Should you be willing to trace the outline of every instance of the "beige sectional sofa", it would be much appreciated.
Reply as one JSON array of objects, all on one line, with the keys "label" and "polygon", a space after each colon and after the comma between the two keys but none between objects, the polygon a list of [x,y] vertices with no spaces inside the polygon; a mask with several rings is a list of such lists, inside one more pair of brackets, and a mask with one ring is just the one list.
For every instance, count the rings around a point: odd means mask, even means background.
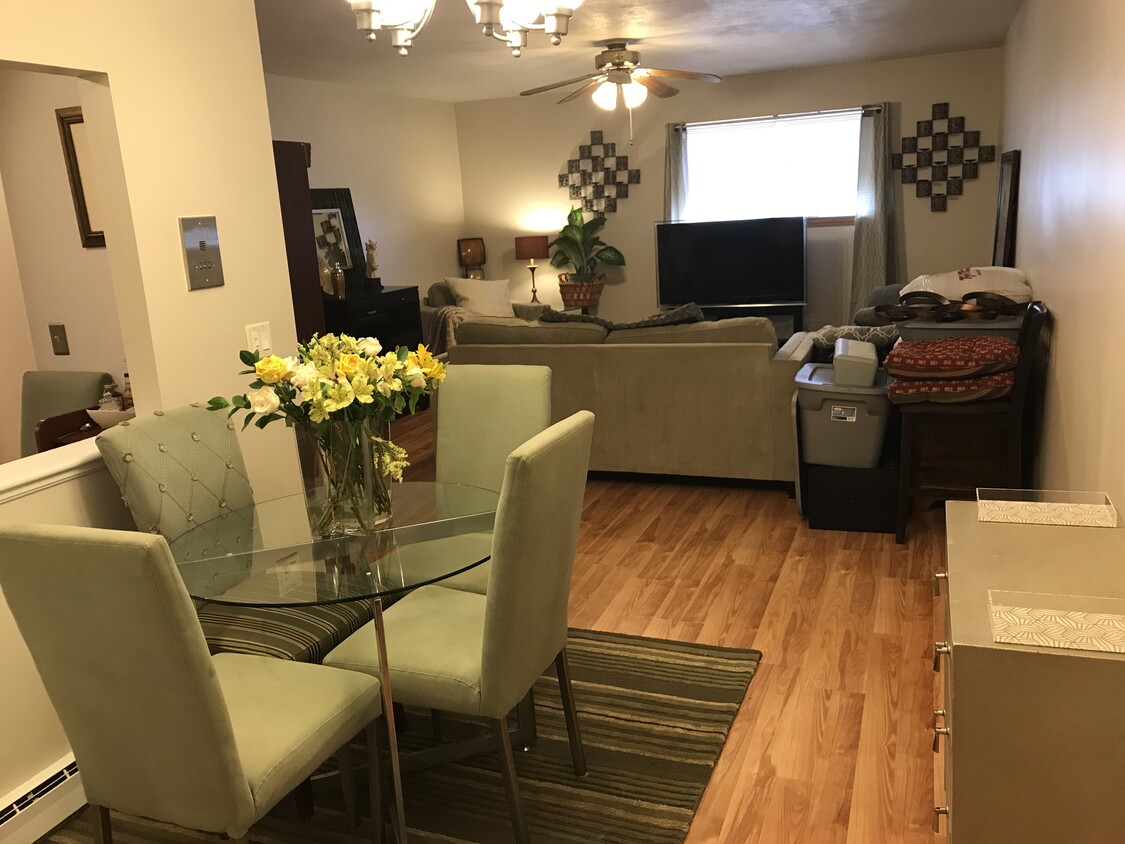
[{"label": "beige sectional sofa", "polygon": [[477,317],[462,323],[456,330],[456,344],[449,349],[450,363],[547,365],[552,369],[552,419],[559,420],[582,408],[596,414],[591,470],[750,479],[793,482],[796,471],[796,451],[791,412],[795,373],[812,355],[811,335],[796,333],[779,351],[772,324],[767,319],[750,317],[680,325],[612,330],[590,323],[531,323],[517,318]]}]

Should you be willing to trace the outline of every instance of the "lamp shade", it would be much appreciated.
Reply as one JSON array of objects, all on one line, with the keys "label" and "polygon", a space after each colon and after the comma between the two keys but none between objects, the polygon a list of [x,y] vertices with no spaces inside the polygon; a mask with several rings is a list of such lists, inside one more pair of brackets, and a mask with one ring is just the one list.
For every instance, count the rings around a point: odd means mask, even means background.
[{"label": "lamp shade", "polygon": [[522,260],[543,259],[549,257],[548,237],[544,235],[536,235],[532,236],[515,237],[515,258]]}]

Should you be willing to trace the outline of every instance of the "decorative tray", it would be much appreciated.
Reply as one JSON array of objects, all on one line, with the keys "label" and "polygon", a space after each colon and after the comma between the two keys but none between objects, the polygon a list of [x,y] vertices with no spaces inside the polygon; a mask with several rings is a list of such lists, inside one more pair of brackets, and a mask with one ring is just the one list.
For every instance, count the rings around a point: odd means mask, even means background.
[{"label": "decorative tray", "polygon": [[1063,525],[1091,527],[1117,527],[1116,509],[1106,493],[1098,492],[978,488],[977,493],[978,521],[1032,524]]}]

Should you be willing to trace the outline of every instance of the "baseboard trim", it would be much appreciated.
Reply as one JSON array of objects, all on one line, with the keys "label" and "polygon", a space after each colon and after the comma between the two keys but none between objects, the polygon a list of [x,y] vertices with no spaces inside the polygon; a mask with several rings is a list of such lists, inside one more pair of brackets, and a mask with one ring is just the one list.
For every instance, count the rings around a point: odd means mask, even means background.
[{"label": "baseboard trim", "polygon": [[67,755],[4,798],[0,805],[0,842],[19,844],[35,841],[48,833],[85,805],[86,800],[79,773],[72,754]]}]

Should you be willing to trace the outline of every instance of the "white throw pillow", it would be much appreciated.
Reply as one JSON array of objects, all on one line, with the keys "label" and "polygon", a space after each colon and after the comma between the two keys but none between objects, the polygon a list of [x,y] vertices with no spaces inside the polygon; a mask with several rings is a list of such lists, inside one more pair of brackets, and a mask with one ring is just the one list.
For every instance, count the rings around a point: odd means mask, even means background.
[{"label": "white throw pillow", "polygon": [[508,289],[508,279],[488,280],[447,277],[446,280],[449,284],[458,306],[477,315],[512,317],[514,313]]},{"label": "white throw pillow", "polygon": [[919,276],[901,290],[900,296],[915,292],[933,292],[953,301],[959,300],[965,295],[972,292],[991,292],[1005,296],[1016,302],[1029,302],[1032,298],[1032,290],[1022,270],[1006,267],[967,267],[956,271]]}]

